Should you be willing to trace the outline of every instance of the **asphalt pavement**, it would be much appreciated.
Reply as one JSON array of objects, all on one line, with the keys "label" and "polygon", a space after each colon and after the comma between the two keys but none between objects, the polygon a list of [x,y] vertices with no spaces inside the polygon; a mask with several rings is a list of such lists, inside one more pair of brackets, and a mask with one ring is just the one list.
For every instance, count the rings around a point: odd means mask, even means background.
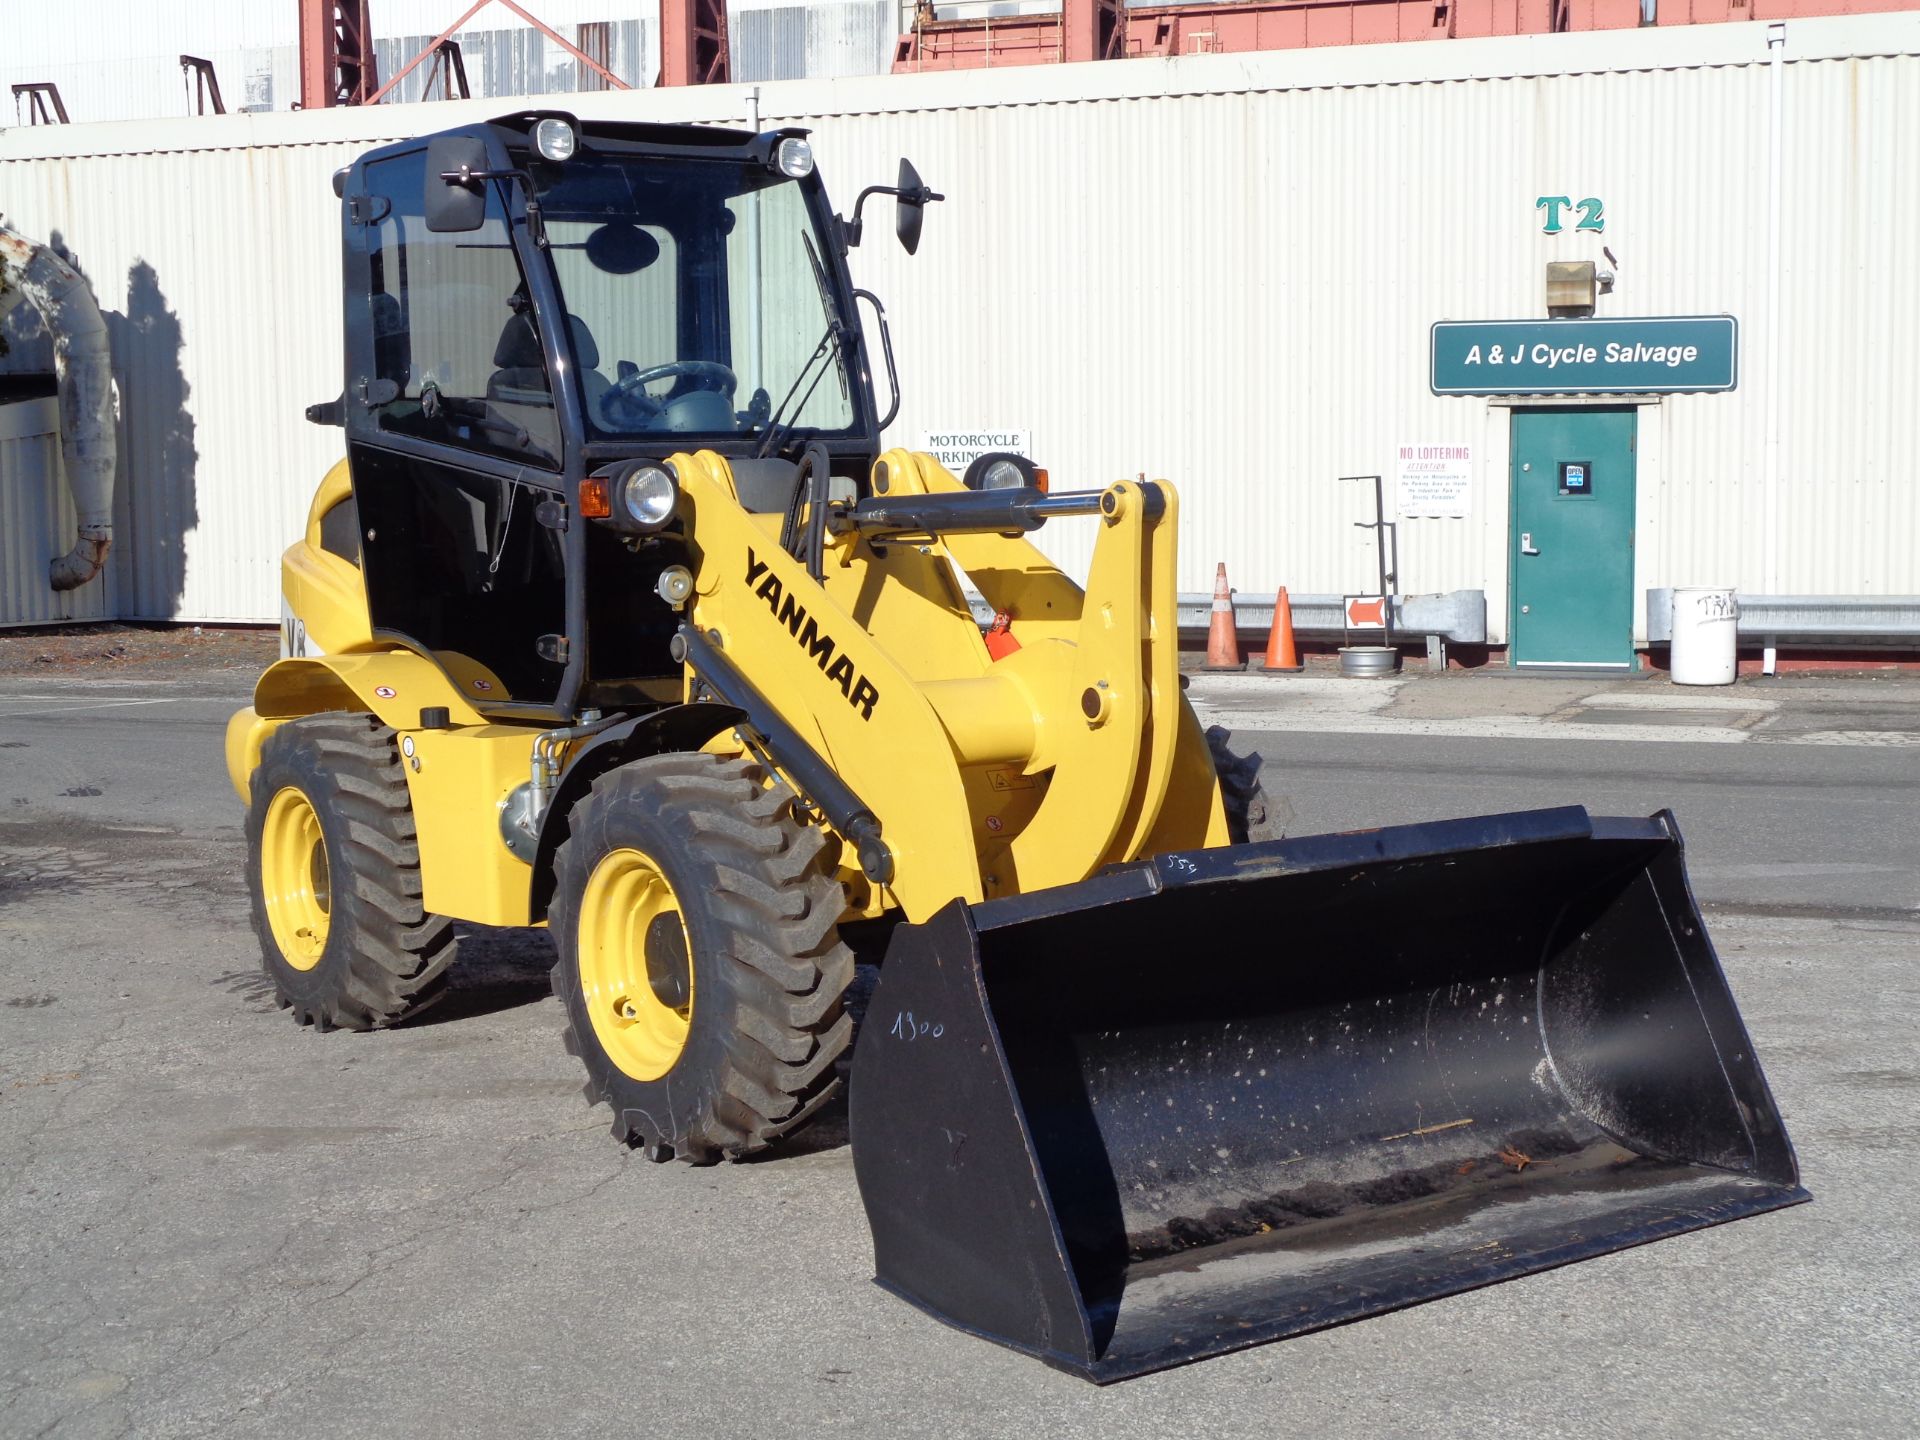
[{"label": "asphalt pavement", "polygon": [[1195,703],[1265,757],[1265,783],[1292,834],[1569,802],[1626,815],[1675,808],[1713,935],[1817,1199],[1801,1206],[1102,1390],[931,1322],[878,1289],[838,1112],[775,1157],[711,1169],[650,1165],[614,1145],[561,1047],[543,934],[468,932],[450,999],[413,1026],[369,1036],[300,1031],[266,995],[246,918],[238,805],[221,770],[220,735],[244,677],[0,680],[0,1436],[811,1434],[984,1436],[1573,1436],[1902,1435],[1916,1429],[1910,1377],[1919,1316],[1920,1045],[1911,1024],[1920,985],[1920,748],[1920,687],[1852,682],[1736,687],[1717,708],[1660,682],[1554,691],[1440,677],[1361,690],[1195,679]]}]

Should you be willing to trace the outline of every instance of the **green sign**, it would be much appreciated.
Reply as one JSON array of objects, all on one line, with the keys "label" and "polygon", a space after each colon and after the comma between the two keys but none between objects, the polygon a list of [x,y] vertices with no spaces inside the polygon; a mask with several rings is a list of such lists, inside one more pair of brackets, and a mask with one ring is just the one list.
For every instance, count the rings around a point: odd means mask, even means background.
[{"label": "green sign", "polygon": [[1724,316],[1434,323],[1431,332],[1431,389],[1438,395],[1576,394],[1663,393],[1729,391],[1737,386],[1738,322]]},{"label": "green sign", "polygon": [[1598,197],[1586,197],[1576,201],[1567,196],[1541,196],[1535,202],[1535,208],[1544,211],[1543,234],[1559,234],[1563,231],[1562,214],[1571,208],[1579,212],[1580,218],[1574,229],[1578,231],[1605,232],[1604,203]]}]

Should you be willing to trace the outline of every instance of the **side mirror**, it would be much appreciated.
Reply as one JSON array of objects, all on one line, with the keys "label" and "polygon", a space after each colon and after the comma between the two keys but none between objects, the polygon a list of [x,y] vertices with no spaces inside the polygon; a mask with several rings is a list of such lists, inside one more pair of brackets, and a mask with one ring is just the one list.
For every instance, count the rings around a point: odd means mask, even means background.
[{"label": "side mirror", "polygon": [[471,232],[483,226],[486,212],[486,179],[478,178],[490,173],[485,141],[476,136],[438,135],[428,141],[423,207],[426,227],[430,232]]},{"label": "side mirror", "polygon": [[921,237],[925,203],[931,197],[911,162],[903,157],[900,162],[897,184],[896,233],[899,242],[909,255],[915,254]]},{"label": "side mirror", "polygon": [[862,212],[867,199],[874,194],[890,194],[896,197],[896,234],[902,246],[910,255],[916,253],[921,234],[926,203],[944,200],[944,196],[927,188],[911,163],[903,158],[900,163],[897,186],[870,186],[859,193],[851,220],[841,220],[843,250],[860,244],[863,229]]}]

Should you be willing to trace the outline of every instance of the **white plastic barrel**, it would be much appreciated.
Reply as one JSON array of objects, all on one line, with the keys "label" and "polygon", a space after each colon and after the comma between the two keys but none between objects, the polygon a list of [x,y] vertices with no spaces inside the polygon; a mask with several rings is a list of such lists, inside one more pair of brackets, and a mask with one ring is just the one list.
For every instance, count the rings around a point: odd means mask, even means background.
[{"label": "white plastic barrel", "polygon": [[1735,592],[1729,588],[1674,588],[1670,677],[1676,685],[1724,685],[1733,683],[1736,676],[1736,636],[1738,608]]}]

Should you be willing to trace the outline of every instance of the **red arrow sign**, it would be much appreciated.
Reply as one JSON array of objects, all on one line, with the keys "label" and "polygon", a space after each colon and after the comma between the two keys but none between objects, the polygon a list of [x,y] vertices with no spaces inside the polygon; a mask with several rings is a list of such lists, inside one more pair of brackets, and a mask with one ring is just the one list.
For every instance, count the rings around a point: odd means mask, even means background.
[{"label": "red arrow sign", "polygon": [[1346,626],[1350,629],[1386,629],[1386,598],[1382,596],[1357,596],[1346,598]]}]

